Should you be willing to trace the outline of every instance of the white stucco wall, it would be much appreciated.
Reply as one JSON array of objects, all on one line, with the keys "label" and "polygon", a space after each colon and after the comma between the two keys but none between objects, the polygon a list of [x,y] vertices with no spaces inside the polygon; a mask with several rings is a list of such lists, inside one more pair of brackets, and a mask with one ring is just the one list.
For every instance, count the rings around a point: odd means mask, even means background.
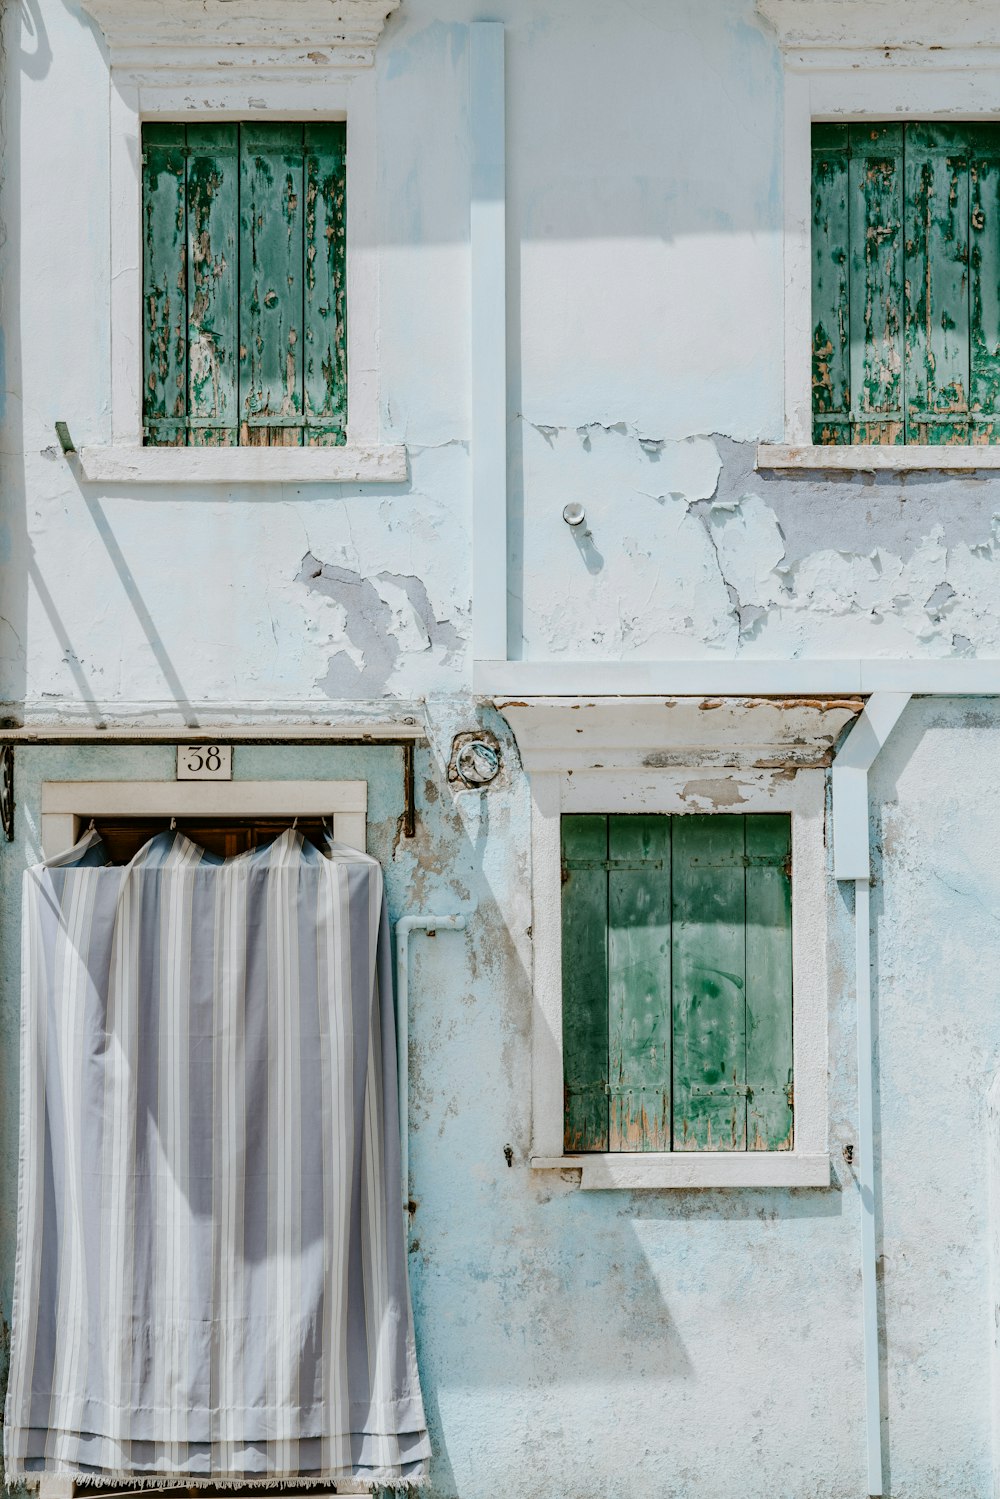
[{"label": "white stucco wall", "polygon": [[[108,72],[101,38],[74,0],[26,0],[6,7],[0,308],[4,369],[0,438],[0,697],[9,716],[223,720],[236,709],[279,720],[428,698],[434,732],[418,758],[418,840],[399,839],[399,766],[380,750],[237,750],[238,776],[362,775],[372,784],[373,848],[386,863],[392,909],[477,909],[468,938],[426,944],[413,975],[413,1286],[421,1366],[436,1449],[432,1499],[730,1498],[844,1499],[864,1492],[857,1190],[842,1148],[857,1143],[849,897],[829,882],[832,1187],[828,1190],[581,1195],[571,1182],[530,1172],[530,907],[528,789],[504,723],[470,699],[469,211],[468,22],[481,14],[470,0],[404,0],[378,50],[382,436],[408,445],[411,479],[402,486],[107,490],[80,483],[57,449],[52,424],[65,419],[78,445],[110,439]],[[525,656],[606,659],[996,655],[1000,638],[1000,484],[990,477],[778,478],[753,471],[754,442],[782,437],[781,80],[777,48],[744,0],[500,0],[508,38],[511,631]],[[1000,1056],[998,885],[992,810],[1000,734],[995,701],[911,705],[872,782],[880,853],[875,897],[888,1468],[896,1499],[987,1499],[992,1481],[985,1095]],[[0,1076],[3,1080],[0,1243],[6,1309],[13,1230],[18,878],[37,848],[38,785],[44,778],[170,777],[170,749],[18,750],[18,841],[0,850]],[[482,720],[502,737],[503,783],[480,800],[445,781],[450,735]],[[585,503],[591,537],[574,537],[560,518],[567,500]]]}]

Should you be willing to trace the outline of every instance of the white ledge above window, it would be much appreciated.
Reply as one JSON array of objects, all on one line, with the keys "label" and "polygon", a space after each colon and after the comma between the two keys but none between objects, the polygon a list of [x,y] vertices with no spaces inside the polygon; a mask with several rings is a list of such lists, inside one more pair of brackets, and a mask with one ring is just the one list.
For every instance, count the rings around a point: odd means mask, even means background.
[{"label": "white ledge above window", "polygon": [[894,472],[941,471],[964,472],[1000,469],[1000,445],[866,445],[758,444],[755,468],[759,470],[824,470],[832,472]]},{"label": "white ledge above window", "polygon": [[532,1169],[580,1172],[581,1190],[648,1189],[705,1189],[731,1187],[830,1187],[830,1157],[826,1152],[803,1154],[788,1152],[718,1152],[624,1153],[597,1153],[531,1158]]},{"label": "white ledge above window", "polygon": [[322,483],[349,484],[402,484],[409,477],[405,445],[348,445],[337,447],[226,447],[210,448],[110,445],[81,447],[78,457],[80,477],[88,482],[107,484],[218,484],[237,485],[251,483],[290,484]]},{"label": "white ledge above window", "polygon": [[114,68],[164,70],[187,74],[217,67],[231,67],[237,60],[241,68],[265,71],[298,67],[315,72],[327,66],[342,68],[370,67],[387,18],[399,5],[401,0],[280,0],[280,4],[264,5],[252,0],[185,0],[82,0],[83,7],[101,25]]},{"label": "white ledge above window", "polygon": [[1000,15],[993,0],[956,0],[945,6],[938,0],[757,0],[757,11],[772,25],[784,50],[799,51],[832,49],[857,50],[901,49],[925,52],[948,48],[972,48],[1000,45]]}]

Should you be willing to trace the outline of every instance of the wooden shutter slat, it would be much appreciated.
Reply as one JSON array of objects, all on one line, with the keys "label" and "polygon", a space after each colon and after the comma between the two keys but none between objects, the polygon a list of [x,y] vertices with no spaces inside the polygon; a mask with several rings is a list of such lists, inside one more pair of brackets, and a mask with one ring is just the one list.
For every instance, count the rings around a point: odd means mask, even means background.
[{"label": "wooden shutter slat", "polygon": [[970,442],[989,443],[1000,440],[1000,254],[1000,127],[995,122],[969,126],[970,201]]},{"label": "wooden shutter slat", "polygon": [[562,819],[563,884],[562,919],[563,1052],[564,1068],[564,1145],[567,1152],[607,1150],[609,1134],[608,1077],[608,873],[606,867],[608,844],[608,817],[588,814],[567,816]]},{"label": "wooden shutter slat", "polygon": [[188,314],[189,328],[189,443],[196,446],[231,446],[238,441],[238,394],[239,360],[238,310],[239,127],[236,123],[192,124],[188,128],[188,248],[189,270]]},{"label": "wooden shutter slat", "polygon": [[850,259],[851,385],[854,423],[851,437],[855,443],[901,444],[904,439],[903,400],[903,343],[902,320],[904,273],[903,212],[903,125],[851,125],[850,130],[850,188],[851,252]]},{"label": "wooden shutter slat", "polygon": [[305,441],[309,445],[339,445],[346,442],[347,408],[346,262],[345,167],[346,128],[343,122],[324,122],[305,125],[305,235],[304,390],[306,425]]},{"label": "wooden shutter slat", "polygon": [[266,123],[241,126],[240,287],[240,440],[244,445],[291,446],[302,444],[303,400],[303,274],[304,268],[303,125]]},{"label": "wooden shutter slat", "polygon": [[905,276],[905,361],[906,442],[950,444],[968,442],[969,368],[969,183],[966,126],[914,123],[906,124],[904,186],[906,207]]},{"label": "wooden shutter slat", "polygon": [[625,815],[609,817],[608,842],[608,984],[609,1076],[610,1098],[609,1149],[613,1151],[658,1151],[671,1149],[670,855],[671,833],[670,818],[660,815]]},{"label": "wooden shutter slat", "polygon": [[144,373],[143,417],[147,441],[152,445],[186,445],[187,408],[187,315],[186,138],[183,124],[151,124],[143,126],[143,173],[142,196],[143,228]]},{"label": "wooden shutter slat", "polygon": [[678,1150],[742,1150],[746,1148],[747,1088],[746,1065],[745,834],[743,817],[726,814],[676,817],[673,832],[672,953],[674,1148]]},{"label": "wooden shutter slat", "polygon": [[756,814],[746,816],[746,989],[747,1023],[748,1148],[760,1150],[790,1150],[793,1143],[792,1068],[793,1063],[792,1002],[791,853],[791,823],[788,814]]},{"label": "wooden shutter slat", "polygon": [[813,325],[812,386],[814,443],[845,444],[851,441],[850,327],[849,286],[850,232],[849,197],[849,126],[828,124],[813,126],[812,181],[812,321]]}]

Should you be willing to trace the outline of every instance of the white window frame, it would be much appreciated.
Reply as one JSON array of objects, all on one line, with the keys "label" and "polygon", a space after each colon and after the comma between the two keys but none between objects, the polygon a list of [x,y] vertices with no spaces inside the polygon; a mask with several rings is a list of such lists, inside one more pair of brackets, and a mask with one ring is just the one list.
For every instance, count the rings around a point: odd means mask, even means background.
[{"label": "white window frame", "polygon": [[[853,0],[796,8],[784,0],[758,0],[758,6],[779,29],[784,65],[783,189],[785,430],[782,444],[759,444],[757,468],[855,471],[970,470],[1000,469],[1000,446],[816,445],[812,443],[811,174],[811,132],[814,121],[1000,120],[1000,27],[984,18],[987,29],[981,38],[953,32],[945,8],[931,22],[925,15],[919,22],[913,5],[866,7]],[[875,26],[885,35],[885,46],[873,46]],[[923,45],[898,40],[912,34],[922,37]],[[816,13],[803,21],[806,9]],[[949,32],[935,34],[943,24]],[[809,20],[815,28],[806,35]]]},{"label": "white window frame", "polygon": [[[825,772],[819,769],[787,772],[722,770],[696,766],[659,772],[585,770],[531,772],[534,949],[532,1166],[537,1169],[580,1170],[583,1189],[802,1186],[829,1186],[827,1074],[827,952],[825,817]],[[748,813],[785,811],[792,816],[792,898],[794,1149],[788,1152],[668,1152],[567,1154],[564,1150],[561,817],[569,813],[651,813],[679,815],[708,811]],[[693,805],[689,787],[694,780],[700,790]]]},{"label": "white window frame", "polygon": [[45,781],[41,787],[41,837],[44,858],[53,858],[75,845],[91,817],[213,817],[238,819],[295,817],[332,819],[334,839],[365,853],[367,836],[367,781],[321,780],[317,781],[246,781],[218,782],[122,781]]},{"label": "white window frame", "polygon": [[[304,76],[299,54],[257,71],[233,56],[215,69],[188,76],[185,51],[162,46],[156,68],[145,57],[137,65],[112,60],[110,100],[111,264],[111,442],[81,447],[79,461],[84,479],[103,483],[406,482],[408,471],[406,446],[380,442],[379,335],[379,237],[377,223],[376,79],[373,66],[315,68]],[[346,232],[348,428],[346,446],[315,448],[168,448],[143,445],[142,178],[141,126],[148,122],[212,122],[231,120],[345,120],[347,128],[346,170],[347,228]]]}]

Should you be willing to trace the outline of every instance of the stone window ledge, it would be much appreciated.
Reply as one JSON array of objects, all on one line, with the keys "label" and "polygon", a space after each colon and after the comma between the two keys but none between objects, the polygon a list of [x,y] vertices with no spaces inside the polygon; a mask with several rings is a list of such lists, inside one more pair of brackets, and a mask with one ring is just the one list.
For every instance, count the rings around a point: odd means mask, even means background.
[{"label": "stone window ledge", "polygon": [[532,1169],[579,1172],[581,1190],[634,1189],[687,1189],[737,1187],[802,1187],[825,1188],[830,1186],[830,1158],[828,1153],[806,1154],[779,1152],[699,1153],[680,1152],[662,1153],[597,1153],[531,1158]]},{"label": "stone window ledge", "polygon": [[969,472],[1000,469],[1000,445],[963,445],[945,446],[923,445],[784,445],[758,444],[755,467],[759,470],[803,470],[837,472],[890,472],[899,473],[929,471]]},{"label": "stone window ledge", "polygon": [[357,483],[402,484],[408,479],[407,449],[402,445],[349,445],[338,447],[276,448],[230,447],[224,448],[92,446],[81,447],[78,460],[80,475],[87,482],[110,484],[222,484],[267,483],[293,484],[316,483],[353,484]]}]

